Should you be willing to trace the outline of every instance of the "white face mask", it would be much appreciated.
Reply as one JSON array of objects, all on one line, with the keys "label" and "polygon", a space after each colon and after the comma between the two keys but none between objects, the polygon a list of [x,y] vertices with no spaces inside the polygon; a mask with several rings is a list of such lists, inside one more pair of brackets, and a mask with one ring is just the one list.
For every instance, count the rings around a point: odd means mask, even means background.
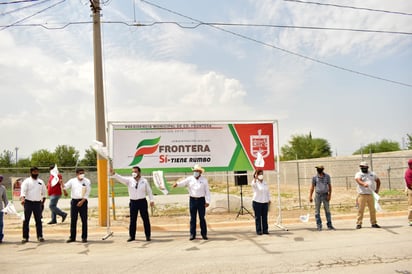
[{"label": "white face mask", "polygon": [[79,174],[78,176],[78,180],[79,179],[81,180],[85,178],[85,174]]},{"label": "white face mask", "polygon": [[196,171],[193,173],[193,176],[197,178],[198,177],[200,176],[200,172]]},{"label": "white face mask", "polygon": [[139,175],[137,173],[133,172],[132,175],[133,178],[135,178]]},{"label": "white face mask", "polygon": [[256,177],[260,180],[263,180],[264,176],[263,175],[259,175]]}]

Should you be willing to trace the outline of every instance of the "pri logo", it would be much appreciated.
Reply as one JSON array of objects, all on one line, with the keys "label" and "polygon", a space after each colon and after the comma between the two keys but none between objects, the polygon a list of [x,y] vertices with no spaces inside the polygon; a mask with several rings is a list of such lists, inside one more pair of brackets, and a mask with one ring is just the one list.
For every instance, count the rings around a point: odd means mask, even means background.
[{"label": "pri logo", "polygon": [[261,154],[263,158],[265,158],[270,155],[269,154],[270,152],[270,148],[269,135],[261,135],[262,130],[260,128],[258,131],[258,135],[251,135],[250,138],[250,153],[256,158],[258,157],[258,153],[260,153]]},{"label": "pri logo", "polygon": [[137,145],[133,160],[128,166],[132,166],[136,165],[142,161],[144,155],[153,154],[157,149],[159,145],[160,137],[160,135],[158,138],[150,139],[145,139],[139,142],[139,144]]}]

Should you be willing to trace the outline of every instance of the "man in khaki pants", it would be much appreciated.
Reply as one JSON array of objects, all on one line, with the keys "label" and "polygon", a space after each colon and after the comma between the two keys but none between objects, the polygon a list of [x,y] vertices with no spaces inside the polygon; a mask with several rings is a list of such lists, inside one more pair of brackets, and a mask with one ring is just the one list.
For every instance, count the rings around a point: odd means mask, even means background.
[{"label": "man in khaki pants", "polygon": [[380,180],[374,172],[368,171],[368,162],[361,162],[359,166],[361,170],[355,174],[355,179],[357,183],[357,187],[359,207],[357,218],[357,224],[356,229],[362,228],[362,224],[365,206],[367,205],[369,210],[371,226],[374,228],[381,228],[377,223],[376,216],[376,211],[374,202],[373,193],[374,192],[378,193],[380,186]]},{"label": "man in khaki pants", "polygon": [[406,171],[405,172],[405,177],[406,189],[408,197],[408,208],[409,212],[408,216],[409,226],[412,226],[412,160],[411,158],[408,162],[408,167]]}]

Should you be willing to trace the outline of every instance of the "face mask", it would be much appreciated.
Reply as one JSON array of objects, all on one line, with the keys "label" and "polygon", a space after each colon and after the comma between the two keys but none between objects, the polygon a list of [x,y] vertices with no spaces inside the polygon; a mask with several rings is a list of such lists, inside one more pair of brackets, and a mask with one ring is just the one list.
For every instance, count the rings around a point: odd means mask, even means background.
[{"label": "face mask", "polygon": [[193,173],[193,176],[197,178],[198,177],[200,176],[200,172],[196,171]]},{"label": "face mask", "polygon": [[31,174],[31,176],[33,179],[37,179],[39,175],[40,174]]},{"label": "face mask", "polygon": [[138,173],[133,172],[132,175],[133,178],[136,178],[138,175]]},{"label": "face mask", "polygon": [[79,174],[78,176],[78,180],[79,179],[81,180],[85,178],[85,174]]},{"label": "face mask", "polygon": [[259,175],[256,177],[260,180],[263,180],[264,176],[263,175]]},{"label": "face mask", "polygon": [[363,173],[367,173],[368,171],[368,167],[361,167],[362,174]]}]

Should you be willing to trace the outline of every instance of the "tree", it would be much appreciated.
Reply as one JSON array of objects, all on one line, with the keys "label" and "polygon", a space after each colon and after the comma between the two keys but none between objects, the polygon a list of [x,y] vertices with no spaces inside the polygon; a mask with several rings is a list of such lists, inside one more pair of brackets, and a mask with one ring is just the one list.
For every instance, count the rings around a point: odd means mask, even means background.
[{"label": "tree", "polygon": [[12,152],[9,150],[5,150],[1,153],[0,154],[0,167],[12,167],[14,165],[13,158],[13,152]]},{"label": "tree", "polygon": [[[72,146],[62,145],[58,145],[55,149],[54,153],[57,165],[60,166],[68,167],[72,166],[76,166],[76,164],[79,159],[79,152]],[[51,164],[50,162],[49,165]]]},{"label": "tree", "polygon": [[80,165],[83,166],[96,166],[97,164],[96,151],[92,148],[85,150],[85,154],[84,158],[80,161]]},{"label": "tree", "polygon": [[284,145],[281,149],[282,153],[281,160],[309,159],[312,158],[328,157],[332,155],[332,151],[331,150],[330,145],[327,140],[320,138],[312,138],[311,132],[307,135],[293,135],[291,140],[289,141],[289,145]]},{"label": "tree", "polygon": [[31,158],[31,164],[32,166],[43,167],[49,167],[51,164],[56,162],[56,158],[54,153],[51,152],[46,149],[42,149],[32,153]]},{"label": "tree", "polygon": [[31,167],[31,160],[28,158],[21,158],[18,160],[17,167],[23,167],[21,168],[27,167]]},{"label": "tree", "polygon": [[383,140],[379,142],[371,143],[355,151],[353,154],[354,155],[365,153],[375,153],[386,152],[397,151],[401,150],[400,148],[400,144],[397,142],[384,139]]}]

